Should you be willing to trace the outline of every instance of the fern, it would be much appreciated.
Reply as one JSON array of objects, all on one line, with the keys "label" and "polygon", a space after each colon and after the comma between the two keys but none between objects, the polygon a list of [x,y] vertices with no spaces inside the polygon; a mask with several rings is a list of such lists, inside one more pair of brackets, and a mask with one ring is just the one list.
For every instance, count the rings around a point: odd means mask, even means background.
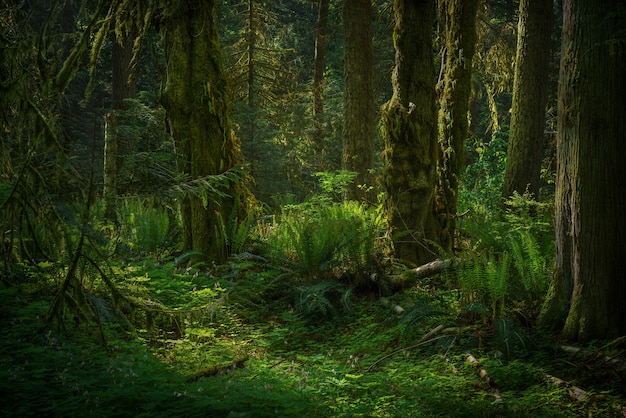
[{"label": "fern", "polygon": [[405,312],[402,319],[406,326],[405,333],[427,320],[440,318],[445,315],[450,311],[449,307],[445,305],[444,301],[440,298],[429,294],[420,294],[416,297],[414,305]]},{"label": "fern", "polygon": [[549,271],[547,258],[543,255],[538,243],[529,230],[522,229],[516,231],[511,236],[510,244],[516,270],[520,281],[523,287],[529,296],[530,302],[536,304],[542,298],[546,291],[549,283]]},{"label": "fern", "polygon": [[351,310],[351,306],[350,297],[351,289],[340,282],[335,280],[324,280],[314,283],[296,287],[296,308],[305,315],[309,319],[325,318],[335,316],[339,309]]}]

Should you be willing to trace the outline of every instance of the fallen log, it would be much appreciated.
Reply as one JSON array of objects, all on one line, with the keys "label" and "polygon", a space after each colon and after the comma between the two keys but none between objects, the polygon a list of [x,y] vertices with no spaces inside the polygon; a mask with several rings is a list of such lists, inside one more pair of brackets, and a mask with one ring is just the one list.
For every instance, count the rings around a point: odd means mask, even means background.
[{"label": "fallen log", "polygon": [[425,264],[398,275],[390,276],[390,279],[393,284],[401,288],[405,289],[410,287],[419,280],[439,274],[448,271],[454,271],[462,262],[461,258],[456,257],[442,260],[438,259]]},{"label": "fallen log", "polygon": [[242,368],[245,366],[245,362],[249,359],[249,356],[245,355],[244,356],[238,357],[230,361],[214,364],[203,368],[197,371],[188,377],[187,382],[192,382],[196,381],[201,378],[206,377],[214,376],[224,374],[230,370],[238,368]]}]

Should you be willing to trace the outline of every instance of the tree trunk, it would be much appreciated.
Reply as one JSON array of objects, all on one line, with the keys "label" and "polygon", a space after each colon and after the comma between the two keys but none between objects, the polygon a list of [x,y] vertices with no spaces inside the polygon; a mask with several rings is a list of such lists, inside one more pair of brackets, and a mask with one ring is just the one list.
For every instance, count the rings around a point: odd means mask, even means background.
[{"label": "tree trunk", "polygon": [[115,202],[117,195],[117,190],[118,164],[117,165],[118,147],[117,118],[115,112],[109,112],[104,117],[104,157],[103,182],[104,218],[116,222],[117,220],[117,206]]},{"label": "tree trunk", "polygon": [[553,0],[521,0],[519,10],[518,35],[509,142],[503,194],[505,200],[515,192],[522,194],[528,190],[535,199],[539,198],[541,166],[543,157],[545,117],[547,100],[549,63],[551,55],[551,41],[553,14]]},{"label": "tree trunk", "polygon": [[325,46],[329,7],[329,0],[319,0],[318,24],[316,34],[314,65],[313,98],[314,134],[314,140],[318,155],[324,155],[324,148],[322,144],[324,135],[324,124],[323,115],[324,111],[323,98],[325,59]]},{"label": "tree trunk", "polygon": [[346,199],[357,200],[365,200],[367,190],[360,186],[372,186],[373,182],[370,171],[374,166],[374,105],[372,24],[372,8],[370,0],[346,0],[344,6],[345,43],[344,50],[344,72],[345,88],[344,92],[345,114],[343,169],[357,173],[355,180],[348,188]]},{"label": "tree trunk", "polygon": [[460,176],[464,162],[464,144],[468,131],[468,123],[469,101],[472,90],[471,78],[472,74],[472,59],[475,51],[476,33],[475,23],[478,4],[478,0],[440,0],[440,20],[444,27],[445,35],[444,72],[439,114],[439,155],[437,168],[438,180],[436,203],[439,220],[442,226],[440,243],[445,251],[453,250],[456,224],[457,198]]},{"label": "tree trunk", "polygon": [[565,0],[564,8],[557,144],[558,162],[556,213],[557,266],[540,320],[546,326],[562,325],[565,337],[575,340],[614,338],[626,334],[626,274],[621,262],[626,258],[624,210],[626,206],[626,165],[622,160],[626,150],[626,65],[620,38],[626,16],[620,3],[595,0]]},{"label": "tree trunk", "polygon": [[255,156],[256,128],[257,119],[256,110],[255,70],[255,54],[257,35],[257,31],[255,14],[256,14],[254,2],[253,0],[249,0],[248,13],[248,47],[247,56],[248,60],[247,71],[247,77],[248,97],[247,103],[250,114],[250,124],[248,140],[250,143],[250,148],[251,156]]},{"label": "tree trunk", "polygon": [[[192,180],[222,173],[232,168],[241,161],[239,145],[230,128],[226,98],[226,81],[224,72],[222,51],[214,21],[214,2],[188,2],[184,0],[168,2],[165,19],[162,24],[162,38],[166,56],[167,78],[162,95],[162,101],[167,113],[168,125],[175,142],[179,158],[179,170],[189,175]],[[181,208],[185,250],[193,249],[201,252],[207,260],[219,263],[225,261],[227,255],[225,224],[231,218],[231,211],[244,208],[234,202],[239,196],[232,185],[227,192],[229,196],[225,198],[209,195],[188,194],[182,199]]]},{"label": "tree trunk", "polygon": [[116,35],[116,31],[112,31],[112,99],[113,109],[105,117],[105,125],[104,180],[103,199],[105,203],[104,217],[108,219],[117,221],[117,210],[116,199],[120,191],[120,186],[118,182],[118,176],[123,166],[124,156],[128,154],[132,148],[130,143],[122,141],[119,136],[118,126],[121,118],[116,111],[125,109],[124,100],[135,96],[135,83],[130,80],[131,70],[131,63],[133,56],[133,45],[136,35],[136,30],[131,30],[121,36]]},{"label": "tree trunk", "polygon": [[395,24],[394,30],[395,66],[392,77],[393,97],[382,108],[382,133],[384,145],[382,183],[385,193],[384,205],[388,221],[390,235],[393,239],[396,258],[419,266],[436,258],[439,233],[433,207],[436,181],[437,135],[434,82],[435,76],[432,47],[432,24],[434,1],[394,0]]}]

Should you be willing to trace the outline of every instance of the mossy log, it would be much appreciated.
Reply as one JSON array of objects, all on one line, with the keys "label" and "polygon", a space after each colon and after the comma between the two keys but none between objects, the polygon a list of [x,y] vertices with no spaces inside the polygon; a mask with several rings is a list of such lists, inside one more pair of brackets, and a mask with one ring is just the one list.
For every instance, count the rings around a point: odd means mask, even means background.
[{"label": "mossy log", "polygon": [[230,361],[217,363],[200,369],[192,374],[187,380],[187,382],[192,382],[196,381],[201,378],[215,376],[224,374],[233,369],[245,367],[245,363],[249,358],[248,354],[247,355],[239,356]]}]

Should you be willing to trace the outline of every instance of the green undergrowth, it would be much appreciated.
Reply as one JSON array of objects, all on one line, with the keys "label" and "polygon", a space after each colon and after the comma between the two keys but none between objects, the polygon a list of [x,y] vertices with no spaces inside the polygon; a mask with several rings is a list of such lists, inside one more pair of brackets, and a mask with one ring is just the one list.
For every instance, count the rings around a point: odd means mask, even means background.
[{"label": "green undergrowth", "polygon": [[[413,305],[430,301],[416,290],[382,300],[372,296],[355,296],[352,310],[331,319],[310,320],[278,299],[263,316],[247,313],[254,305],[235,304],[238,288],[232,281],[203,270],[153,262],[118,267],[121,281],[143,298],[156,300],[181,315],[179,332],[172,332],[165,320],[156,318],[153,331],[141,327],[142,319],[131,333],[110,324],[105,325],[106,345],[100,342],[93,324],[65,322],[65,330],[44,321],[53,296],[44,288],[17,286],[0,290],[0,397],[0,416],[77,416],[296,417],[527,417],[618,416],[625,402],[613,380],[620,377],[618,363],[611,363],[611,370],[589,369],[601,364],[561,350],[548,337],[526,330],[529,347],[504,360],[492,335],[483,335],[487,329],[458,317],[453,309],[445,312],[435,309],[418,311]],[[570,396],[571,387],[556,385],[547,375],[558,377],[586,390],[585,398],[578,400]],[[487,382],[467,358],[470,352],[493,379]],[[403,306],[407,313],[399,314],[391,307]],[[451,292],[440,304],[456,299]],[[428,312],[416,318],[415,312]]]}]

